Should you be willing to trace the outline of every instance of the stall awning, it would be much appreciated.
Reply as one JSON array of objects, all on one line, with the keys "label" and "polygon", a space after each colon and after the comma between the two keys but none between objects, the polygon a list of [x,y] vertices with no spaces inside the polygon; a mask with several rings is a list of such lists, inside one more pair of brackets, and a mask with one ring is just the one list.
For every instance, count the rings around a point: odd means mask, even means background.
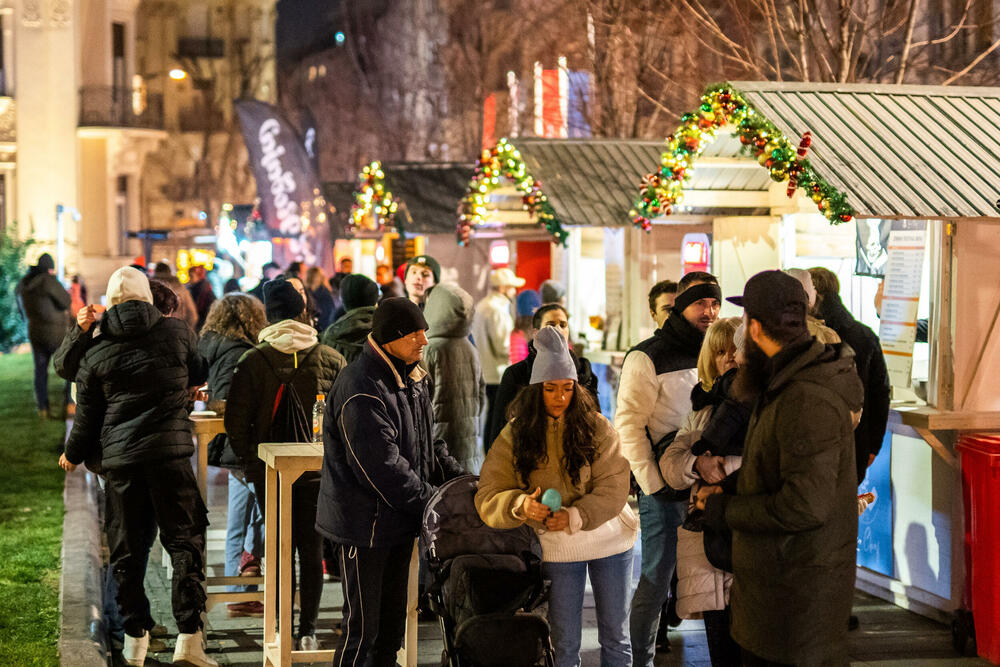
[{"label": "stall awning", "polygon": [[773,82],[731,82],[732,88],[788,137],[797,137],[810,130],[814,139],[808,156],[817,172],[845,193],[859,216],[874,217],[952,218],[957,217],[1000,217],[1000,88],[889,85],[873,84],[828,84]]},{"label": "stall awning", "polygon": [[389,163],[382,165],[386,187],[398,203],[396,215],[397,224],[406,234],[455,234],[458,205],[465,192],[474,170],[466,163]]},{"label": "stall awning", "polygon": [[519,151],[530,174],[541,183],[541,187],[563,226],[623,226],[629,223],[629,211],[634,205],[636,189],[644,176],[659,163],[664,144],[659,141],[608,139],[568,139],[514,138],[509,140]]}]

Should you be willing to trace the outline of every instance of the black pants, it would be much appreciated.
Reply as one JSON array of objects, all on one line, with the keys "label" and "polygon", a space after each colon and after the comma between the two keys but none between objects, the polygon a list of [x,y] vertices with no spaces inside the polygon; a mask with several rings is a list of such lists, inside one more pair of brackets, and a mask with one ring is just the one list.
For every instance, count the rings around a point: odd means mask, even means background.
[{"label": "black pants", "polygon": [[794,665],[769,661],[743,649],[742,652],[742,663],[744,667],[794,667]]},{"label": "black pants", "polygon": [[194,633],[202,627],[201,616],[205,606],[203,553],[205,549],[205,530],[208,524],[206,507],[203,502],[189,460],[178,459],[138,464],[107,472],[108,536],[112,567],[118,587],[118,604],[125,632],[136,638],[153,625],[143,585],[146,566],[154,534],[149,525],[154,520],[159,529],[161,542],[170,555],[173,569],[172,594],[173,614],[180,633]]},{"label": "black pants", "polygon": [[338,545],[344,594],[344,618],[334,660],[334,666],[395,667],[397,651],[402,647],[405,629],[408,575],[413,546],[409,541],[402,545],[386,548],[368,548]]},{"label": "black pants", "polygon": [[[487,434],[489,433],[495,418],[495,411],[497,410],[496,399],[500,384],[485,384],[486,409],[485,426],[483,430],[484,436],[484,452],[487,453],[493,443],[487,440]],[[505,419],[500,421],[505,424]]]},{"label": "black pants", "polygon": [[[37,410],[49,410],[48,383],[48,369],[50,361],[56,350],[31,344],[34,367],[34,391]],[[66,381],[64,391],[64,405],[70,403],[70,389],[71,383]]]},{"label": "black pants", "polygon": [[712,667],[738,667],[741,663],[741,650],[739,646],[732,638],[730,632],[731,609],[727,606],[724,610],[704,611],[703,616],[707,641]]},{"label": "black pants", "polygon": [[315,527],[319,490],[319,479],[306,479],[295,482],[292,487],[292,543],[294,552],[298,555],[298,574],[293,566],[292,575],[292,585],[293,591],[298,586],[300,597],[299,636],[313,635],[320,606],[323,587],[323,549],[321,536],[316,532]]}]

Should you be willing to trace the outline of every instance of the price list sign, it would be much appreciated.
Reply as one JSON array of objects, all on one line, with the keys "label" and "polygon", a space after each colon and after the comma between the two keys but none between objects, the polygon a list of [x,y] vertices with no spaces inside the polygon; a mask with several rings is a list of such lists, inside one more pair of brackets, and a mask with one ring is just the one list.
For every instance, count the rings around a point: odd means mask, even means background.
[{"label": "price list sign", "polygon": [[879,334],[891,384],[900,387],[909,387],[911,378],[913,349],[916,333],[916,325],[924,262],[927,226],[927,221],[893,221],[888,240],[888,256],[885,273],[884,291]]}]

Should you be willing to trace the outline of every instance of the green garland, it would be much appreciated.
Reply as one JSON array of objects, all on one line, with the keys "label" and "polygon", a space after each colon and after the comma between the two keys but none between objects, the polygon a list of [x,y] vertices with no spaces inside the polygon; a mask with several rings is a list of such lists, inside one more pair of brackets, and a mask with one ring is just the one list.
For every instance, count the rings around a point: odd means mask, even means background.
[{"label": "green garland", "polygon": [[541,189],[541,183],[530,175],[519,152],[506,138],[502,138],[493,149],[483,151],[477,163],[473,177],[459,205],[457,232],[457,243],[462,246],[468,245],[472,231],[484,222],[488,214],[487,200],[489,193],[499,187],[502,177],[514,183],[522,195],[523,208],[538,220],[560,245],[565,246],[569,234],[562,226],[546,196]]},{"label": "green garland", "polygon": [[663,215],[670,215],[683,200],[683,189],[690,179],[694,163],[719,130],[728,124],[735,127],[734,136],[738,136],[742,144],[741,152],[755,157],[761,165],[769,170],[770,177],[777,182],[789,181],[787,195],[793,198],[796,188],[802,188],[831,223],[838,224],[850,221],[855,213],[845,194],[818,175],[805,155],[811,142],[811,136],[807,131],[796,148],[767,118],[752,108],[741,95],[726,84],[718,84],[707,90],[698,109],[681,117],[682,125],[666,139],[666,150],[663,154],[659,173],[648,174],[640,185],[640,199],[630,213],[634,224],[649,232],[651,228],[651,219]]}]

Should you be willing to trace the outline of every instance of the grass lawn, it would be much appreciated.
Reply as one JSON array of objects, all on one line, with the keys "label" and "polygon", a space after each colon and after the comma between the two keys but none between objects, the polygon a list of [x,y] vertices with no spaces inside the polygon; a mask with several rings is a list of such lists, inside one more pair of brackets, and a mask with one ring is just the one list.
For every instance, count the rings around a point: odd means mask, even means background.
[{"label": "grass lawn", "polygon": [[[58,665],[57,645],[59,616],[58,599],[63,512],[62,494],[64,474],[57,464],[59,447],[66,427],[61,420],[42,420],[36,414],[32,385],[33,368],[31,354],[0,354],[0,452],[2,456],[0,482],[0,665]],[[60,411],[63,381],[50,375],[50,404]]]}]

